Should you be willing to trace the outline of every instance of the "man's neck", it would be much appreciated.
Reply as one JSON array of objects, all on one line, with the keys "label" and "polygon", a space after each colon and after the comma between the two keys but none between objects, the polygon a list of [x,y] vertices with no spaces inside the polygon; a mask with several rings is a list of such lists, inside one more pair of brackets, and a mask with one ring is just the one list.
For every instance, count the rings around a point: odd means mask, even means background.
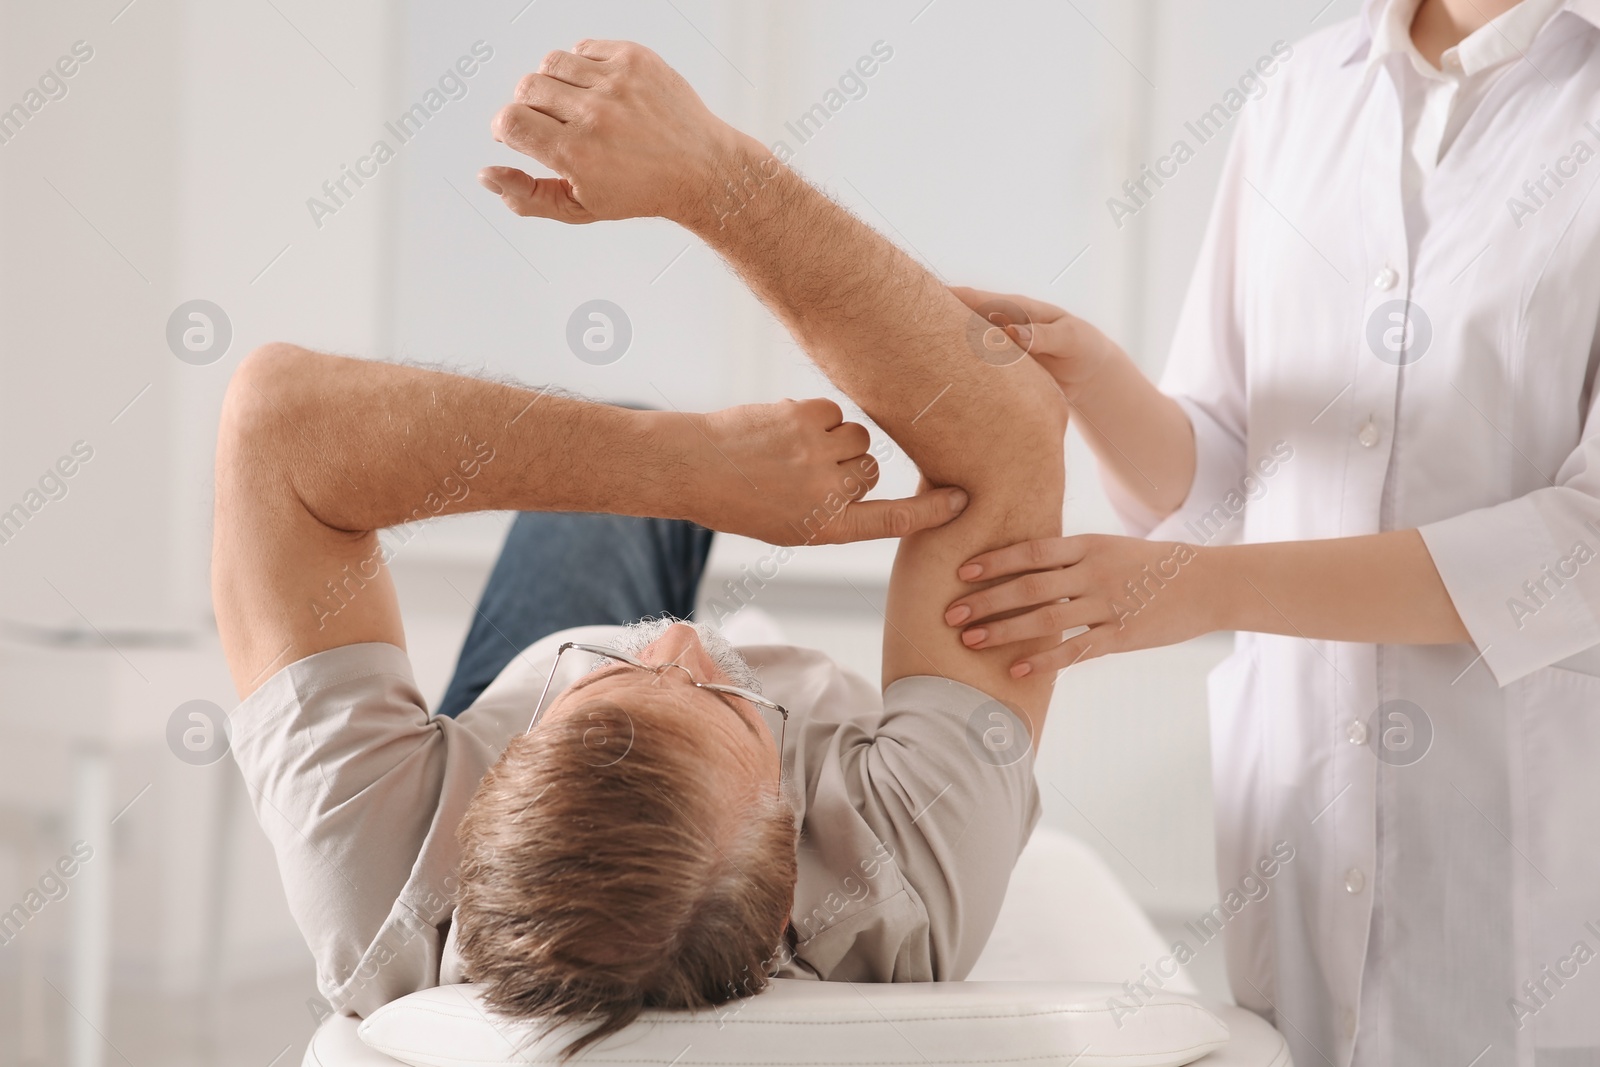
[{"label": "man's neck", "polygon": [[1411,25],[1412,39],[1418,50],[1435,68],[1439,67],[1443,53],[1489,22],[1515,7],[1519,0],[1422,0]]}]

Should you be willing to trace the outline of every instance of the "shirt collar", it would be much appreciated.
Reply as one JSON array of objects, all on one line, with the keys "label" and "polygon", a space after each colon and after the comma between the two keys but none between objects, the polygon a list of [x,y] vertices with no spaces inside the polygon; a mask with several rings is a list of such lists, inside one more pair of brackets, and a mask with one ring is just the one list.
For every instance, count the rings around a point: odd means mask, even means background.
[{"label": "shirt collar", "polygon": [[[1546,25],[1564,10],[1569,11],[1595,26],[1600,28],[1600,0],[1523,0],[1519,4],[1471,35],[1453,50],[1461,64],[1461,73],[1470,75],[1525,53]],[[1345,66],[1364,58],[1370,68],[1392,54],[1405,54],[1426,71],[1426,65],[1411,40],[1409,27],[1421,0],[1365,0],[1351,51],[1345,59]]]}]

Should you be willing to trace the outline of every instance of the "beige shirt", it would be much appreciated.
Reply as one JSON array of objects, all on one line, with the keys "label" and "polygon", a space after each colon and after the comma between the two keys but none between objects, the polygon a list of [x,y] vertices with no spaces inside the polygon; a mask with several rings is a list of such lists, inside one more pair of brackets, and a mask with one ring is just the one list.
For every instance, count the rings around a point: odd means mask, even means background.
[{"label": "beige shirt", "polygon": [[[233,750],[261,824],[274,847],[291,910],[316,961],[319,989],[335,1009],[360,1016],[418,989],[465,981],[451,922],[459,857],[456,828],[481,779],[511,738],[526,730],[558,644],[569,639],[604,644],[619,631],[605,626],[565,630],[527,648],[459,718],[430,717],[403,650],[383,642],[348,646],[308,657],[279,671],[236,709],[231,718]],[[776,970],[783,977],[857,981],[960,980],[971,968],[989,935],[1016,859],[1041,812],[1026,730],[1001,704],[965,685],[934,677],[902,678],[883,692],[818,651],[789,646],[742,647],[768,696],[791,710],[783,754],[785,780],[801,824],[792,952]],[[593,657],[572,651],[564,658],[547,702],[591,668]]]}]

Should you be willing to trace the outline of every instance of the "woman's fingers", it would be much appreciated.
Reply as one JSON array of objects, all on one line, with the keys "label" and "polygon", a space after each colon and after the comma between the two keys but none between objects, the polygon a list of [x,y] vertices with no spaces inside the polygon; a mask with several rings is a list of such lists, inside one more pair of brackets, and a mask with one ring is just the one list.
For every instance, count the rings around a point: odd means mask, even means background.
[{"label": "woman's fingers", "polygon": [[1104,624],[1085,631],[1044,652],[1018,660],[1008,669],[1012,677],[1019,678],[1032,674],[1059,671],[1070,667],[1080,662],[1109,654],[1115,650],[1112,646],[1112,636],[1117,630],[1116,624]]},{"label": "woman's fingers", "polygon": [[961,640],[967,647],[976,649],[991,648],[1044,637],[1060,637],[1065,631],[1100,624],[1110,618],[1111,612],[1103,602],[1084,598],[1076,600],[1049,604],[1010,618],[983,622],[963,630]]},{"label": "woman's fingers", "polygon": [[1052,322],[1067,314],[1065,310],[1052,304],[1017,294],[1005,294],[961,286],[952,286],[950,291],[973,311],[988,310],[985,306],[1001,302],[1009,303],[1024,312],[1028,320],[1033,323]]},{"label": "woman's fingers", "polygon": [[1025,575],[973,594],[966,595],[951,603],[945,614],[947,625],[958,626],[987,619],[993,616],[1025,608],[1043,606],[1083,593],[1084,581],[1069,569],[1055,569]]},{"label": "woman's fingers", "polygon": [[1081,333],[1079,329],[1080,321],[1064,314],[1061,318],[1051,321],[1034,320],[1030,323],[1011,327],[1008,331],[1021,347],[1031,355],[1061,358],[1077,355]]},{"label": "woman's fingers", "polygon": [[975,556],[958,568],[958,577],[966,582],[984,581],[1029,572],[1074,565],[1084,558],[1092,545],[1094,535],[1073,536],[1026,541]]}]

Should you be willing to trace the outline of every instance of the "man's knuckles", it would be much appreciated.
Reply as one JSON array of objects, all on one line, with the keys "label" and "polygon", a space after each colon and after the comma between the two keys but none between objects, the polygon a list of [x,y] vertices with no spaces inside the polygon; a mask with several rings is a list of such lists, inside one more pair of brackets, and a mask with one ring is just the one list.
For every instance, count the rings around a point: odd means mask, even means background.
[{"label": "man's knuckles", "polygon": [[569,79],[577,74],[583,63],[574,52],[562,50],[553,50],[545,55],[538,68],[539,73],[564,80]]},{"label": "man's knuckles", "polygon": [[610,62],[622,71],[634,71],[649,65],[652,60],[659,61],[659,57],[651,50],[637,42],[623,41],[616,43],[608,58]]},{"label": "man's knuckles", "polygon": [[535,71],[524,75],[520,78],[513,93],[514,101],[525,104],[530,105],[535,104],[541,83],[545,80],[546,76],[542,71]]},{"label": "man's knuckles", "polygon": [[795,402],[795,407],[802,417],[821,424],[826,429],[840,425],[843,421],[843,411],[837,403],[827,398],[810,398]]},{"label": "man's knuckles", "polygon": [[513,103],[500,108],[491,123],[491,133],[495,140],[526,153],[532,150],[547,148],[550,144],[549,139],[538,132],[529,108],[522,103]]}]

